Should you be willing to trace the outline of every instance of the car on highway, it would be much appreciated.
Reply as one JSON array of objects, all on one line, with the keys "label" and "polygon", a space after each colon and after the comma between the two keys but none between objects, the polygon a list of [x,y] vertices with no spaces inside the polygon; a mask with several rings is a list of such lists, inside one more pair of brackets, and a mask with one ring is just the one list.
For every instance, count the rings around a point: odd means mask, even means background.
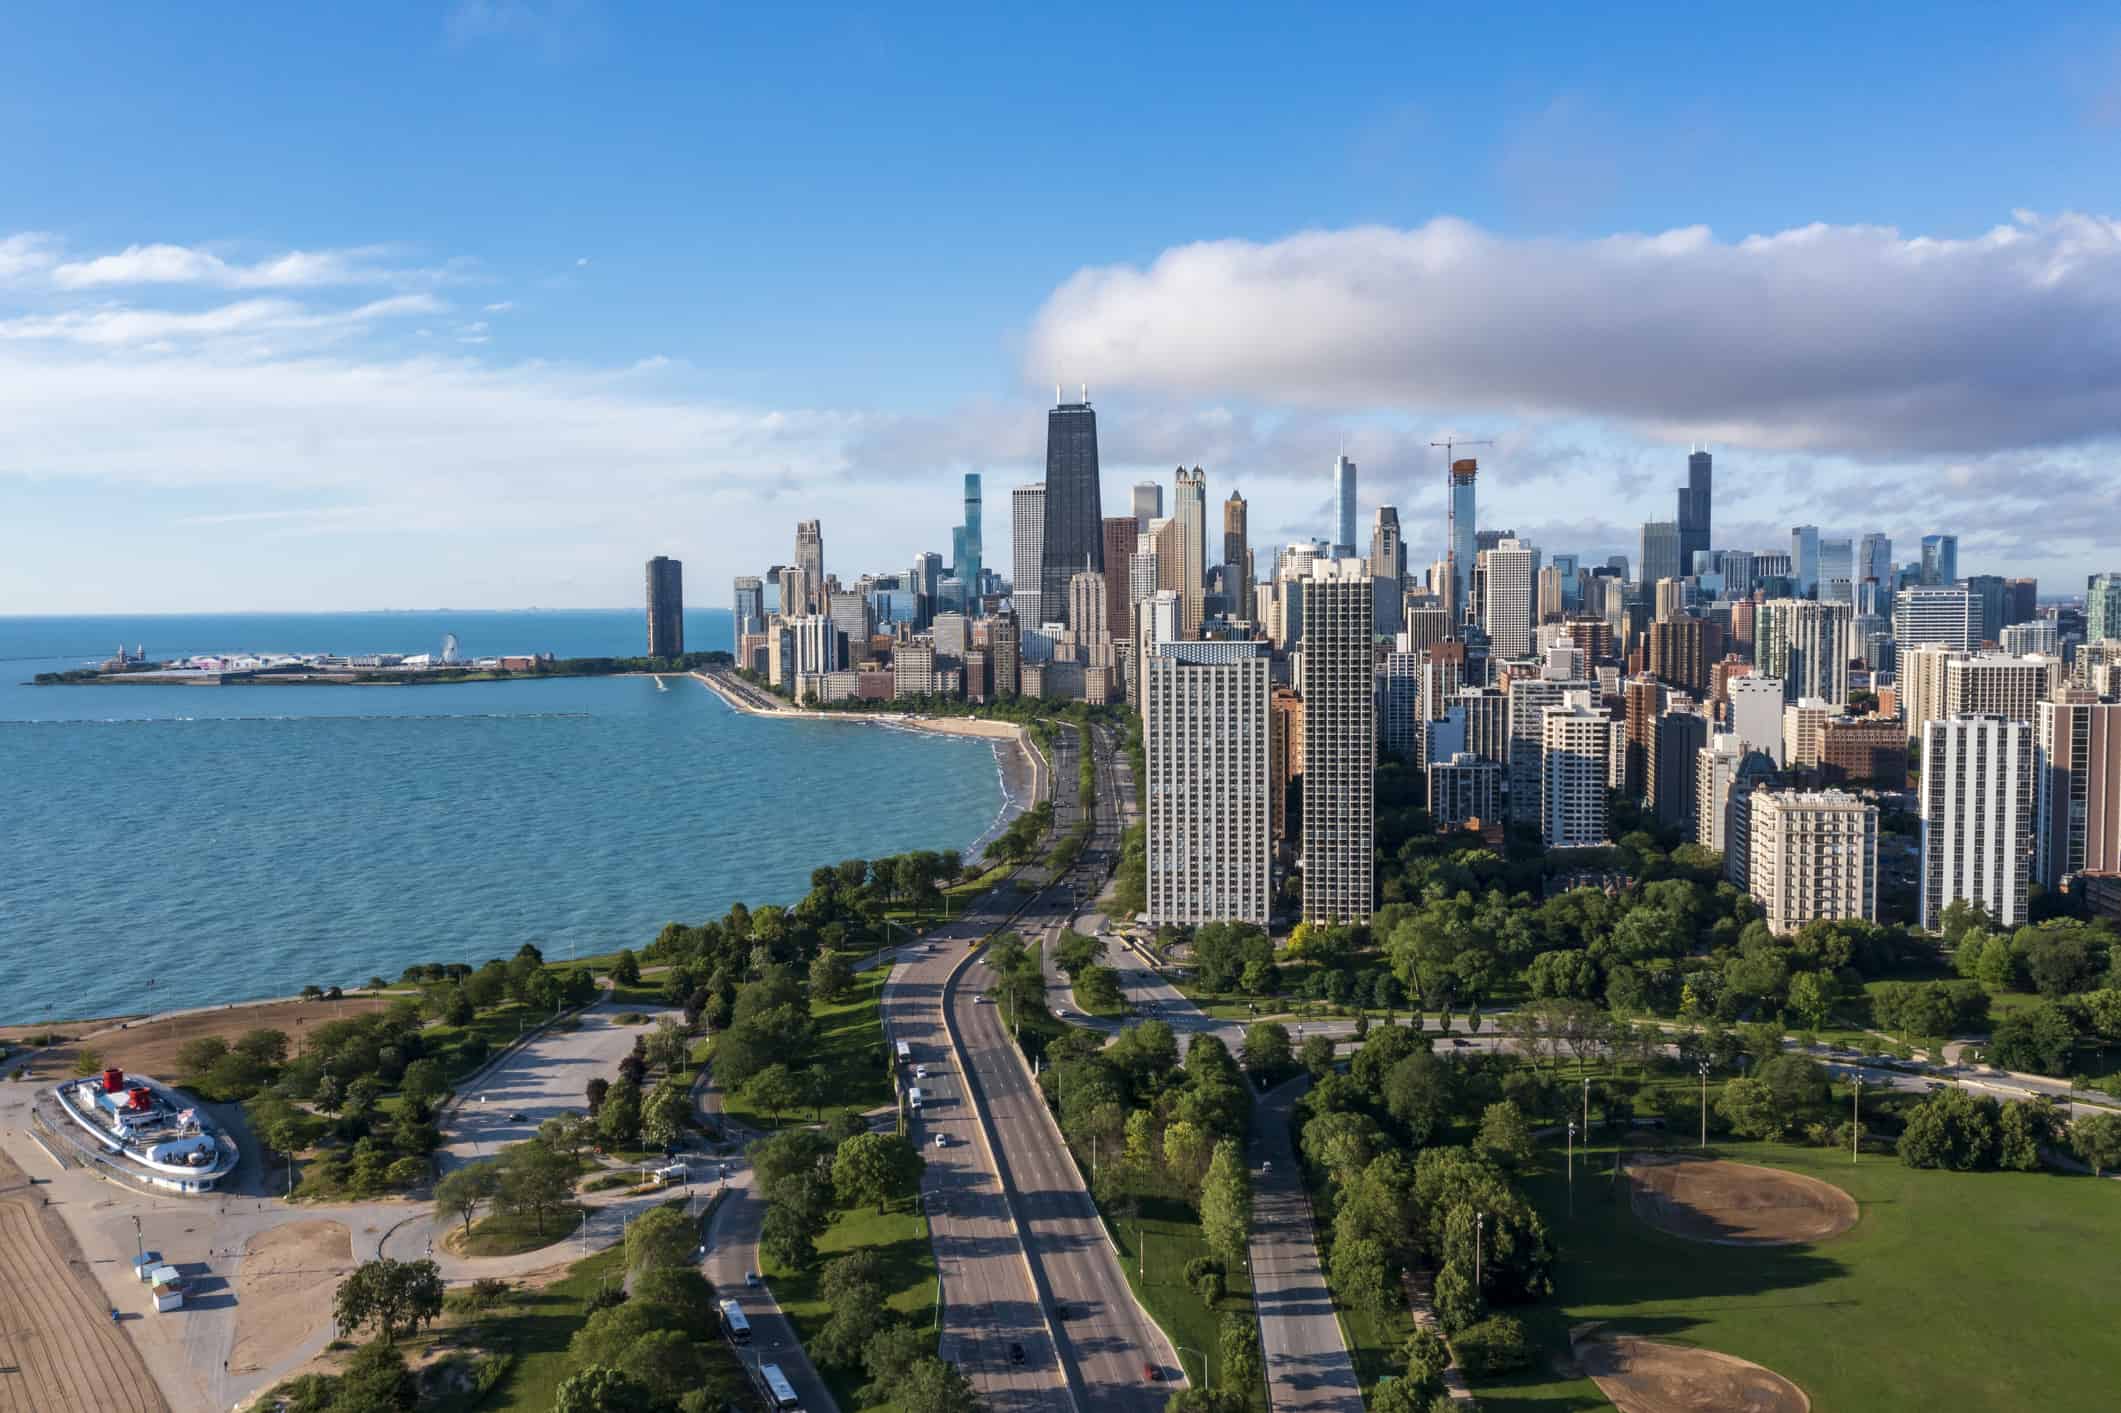
[{"label": "car on highway", "polygon": [[1272,1169],[1271,1160],[1263,1160],[1260,1165],[1260,1171],[1263,1175],[1271,1173]]},{"label": "car on highway", "polygon": [[1143,1373],[1146,1380],[1152,1382],[1162,1381],[1163,1373],[1161,1369],[1153,1364],[1145,1362],[1143,1366]]},{"label": "car on highway", "polygon": [[1018,1365],[1025,1363],[1026,1355],[1023,1345],[1019,1342],[1011,1342],[1009,1346],[1009,1358],[1012,1363]]},{"label": "car on highway", "polygon": [[982,992],[976,995],[974,999],[976,1004],[993,1004],[993,997],[987,993]]},{"label": "car on highway", "polygon": [[946,1134],[942,1133],[938,1133],[934,1135],[933,1144],[935,1148],[942,1149],[948,1147],[948,1139]]},{"label": "car on highway", "polygon": [[508,1117],[508,1121],[512,1123],[525,1123],[529,1121],[527,1114],[521,1112],[511,1113]]},{"label": "car on highway", "polygon": [[917,1065],[915,1071],[915,1079],[926,1079],[928,1076],[928,1069],[926,1065]]},{"label": "car on highway", "polygon": [[756,1288],[763,1284],[760,1275],[754,1271],[746,1271],[745,1276],[745,1283],[747,1287]]}]

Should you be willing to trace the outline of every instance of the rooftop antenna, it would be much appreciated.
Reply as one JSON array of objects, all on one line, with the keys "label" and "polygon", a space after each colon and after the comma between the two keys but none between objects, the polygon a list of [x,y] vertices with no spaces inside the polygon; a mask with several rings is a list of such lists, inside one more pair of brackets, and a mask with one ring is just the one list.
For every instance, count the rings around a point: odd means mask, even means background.
[{"label": "rooftop antenna", "polygon": [[1087,383],[1080,384],[1081,395],[1081,399],[1084,405],[1088,406],[1089,400],[1087,390]]}]

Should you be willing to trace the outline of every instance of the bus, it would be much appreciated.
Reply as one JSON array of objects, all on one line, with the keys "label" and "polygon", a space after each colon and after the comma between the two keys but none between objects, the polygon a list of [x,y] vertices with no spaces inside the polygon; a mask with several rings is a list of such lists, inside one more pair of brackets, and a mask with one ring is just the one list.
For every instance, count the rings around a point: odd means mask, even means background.
[{"label": "bus", "polygon": [[896,1054],[898,1063],[902,1065],[910,1064],[912,1060],[912,1052],[908,1041],[901,1040],[896,1043]]},{"label": "bus", "polygon": [[765,1364],[759,1367],[760,1380],[764,1385],[771,1408],[789,1413],[800,1413],[800,1405],[793,1388],[777,1364]]},{"label": "bus", "polygon": [[740,1346],[751,1344],[751,1330],[747,1319],[737,1301],[733,1299],[725,1299],[719,1305],[721,1322],[725,1333],[732,1343]]}]

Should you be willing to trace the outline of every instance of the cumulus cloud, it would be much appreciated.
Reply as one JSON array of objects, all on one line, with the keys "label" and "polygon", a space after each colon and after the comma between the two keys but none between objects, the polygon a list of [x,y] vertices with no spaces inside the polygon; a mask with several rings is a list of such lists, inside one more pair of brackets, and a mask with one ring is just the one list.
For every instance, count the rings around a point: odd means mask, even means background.
[{"label": "cumulus cloud", "polygon": [[5,282],[48,269],[55,259],[56,242],[42,233],[26,232],[0,238],[0,282]]},{"label": "cumulus cloud", "polygon": [[1228,240],[1173,247],[1148,266],[1085,268],[1053,292],[1037,315],[1024,363],[1034,377],[1056,368],[1131,389],[1296,406],[1617,418],[1654,437],[1892,459],[2088,441],[2121,434],[2121,221],[2082,214],[2023,214],[1970,240],[1910,236],[1886,227],[1813,225],[1725,242],[1700,227],[1582,241],[1508,238],[1447,218],[1410,230],[1377,227],[1308,232],[1270,243]]}]

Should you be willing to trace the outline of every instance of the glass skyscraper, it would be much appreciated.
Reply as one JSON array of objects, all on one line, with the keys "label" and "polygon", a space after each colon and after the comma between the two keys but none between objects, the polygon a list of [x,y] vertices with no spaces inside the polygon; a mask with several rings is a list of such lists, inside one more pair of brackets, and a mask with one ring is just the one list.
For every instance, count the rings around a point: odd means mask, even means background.
[{"label": "glass skyscraper", "polygon": [[1448,474],[1448,524],[1447,551],[1450,559],[1452,636],[1457,636],[1455,625],[1465,620],[1472,611],[1471,579],[1475,563],[1476,543],[1476,495],[1477,459],[1467,458],[1451,462]]},{"label": "glass skyscraper", "polygon": [[1704,451],[1695,451],[1688,456],[1688,484],[1678,490],[1676,523],[1679,540],[1679,563],[1681,576],[1697,573],[1695,554],[1711,549],[1712,455]]},{"label": "glass skyscraper", "polygon": [[1932,534],[1922,537],[1920,578],[1922,585],[1949,587],[1957,582],[1957,536],[1950,534]]},{"label": "glass skyscraper", "polygon": [[1337,516],[1333,554],[1334,558],[1344,558],[1356,555],[1357,498],[1357,465],[1344,455],[1339,455],[1334,466],[1334,482]]},{"label": "glass skyscraper", "polygon": [[1066,612],[1068,580],[1077,572],[1103,570],[1102,521],[1096,421],[1085,390],[1083,401],[1072,404],[1059,402],[1049,411],[1044,504],[1045,527],[1041,573],[1042,607],[1051,620]]}]

